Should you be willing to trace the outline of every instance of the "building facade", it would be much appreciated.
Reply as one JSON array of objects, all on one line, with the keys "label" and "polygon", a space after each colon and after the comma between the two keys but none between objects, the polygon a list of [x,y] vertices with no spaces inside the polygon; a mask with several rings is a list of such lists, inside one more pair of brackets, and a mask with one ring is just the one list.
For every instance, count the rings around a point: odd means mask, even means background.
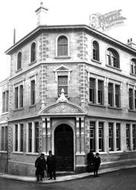
[{"label": "building facade", "polygon": [[0,172],[7,172],[11,174],[22,175],[34,175],[35,171],[34,162],[40,152],[44,152],[46,157],[51,149],[56,156],[57,162],[57,171],[67,171],[80,172],[86,170],[86,156],[89,151],[99,152],[102,158],[102,167],[115,167],[120,166],[131,167],[136,166],[136,63],[136,50],[129,45],[124,44],[104,34],[85,25],[62,25],[54,26],[40,25],[7,50],[6,52],[11,58],[10,74],[9,78],[2,82],[0,86],[1,115],[0,120]]}]

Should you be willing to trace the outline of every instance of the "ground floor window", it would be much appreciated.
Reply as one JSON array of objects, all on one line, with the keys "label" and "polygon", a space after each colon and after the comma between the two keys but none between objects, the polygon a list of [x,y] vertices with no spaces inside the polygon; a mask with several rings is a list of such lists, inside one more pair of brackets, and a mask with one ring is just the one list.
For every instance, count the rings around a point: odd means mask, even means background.
[{"label": "ground floor window", "polygon": [[126,124],[126,144],[127,150],[131,150],[130,137],[130,124]]},{"label": "ground floor window", "polygon": [[90,151],[95,152],[95,122],[90,122]]},{"label": "ground floor window", "polygon": [[109,123],[109,151],[113,151],[114,149],[114,141],[113,136],[114,138],[113,133],[113,123]]},{"label": "ground floor window", "polygon": [[136,124],[133,124],[132,127],[132,136],[133,146],[133,150],[136,150]]},{"label": "ground floor window", "polygon": [[22,124],[15,124],[14,131],[14,151],[19,152],[23,152],[24,137],[24,125]]},{"label": "ground floor window", "polygon": [[8,127],[6,126],[2,126],[1,128],[1,132],[0,145],[1,143],[0,150],[3,151],[7,151],[8,135]]},{"label": "ground floor window", "polygon": [[104,150],[104,123],[103,122],[99,122],[99,152],[105,151]]},{"label": "ground floor window", "polygon": [[39,122],[30,122],[28,123],[27,134],[27,142],[26,140],[27,144],[27,152],[32,153],[38,153],[39,151]]}]

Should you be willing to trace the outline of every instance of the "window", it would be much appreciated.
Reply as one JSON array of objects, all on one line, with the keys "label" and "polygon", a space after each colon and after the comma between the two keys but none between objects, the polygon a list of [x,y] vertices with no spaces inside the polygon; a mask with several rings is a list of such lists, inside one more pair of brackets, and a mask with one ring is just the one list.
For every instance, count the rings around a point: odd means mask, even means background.
[{"label": "window", "polygon": [[15,109],[22,108],[23,108],[23,85],[22,85],[15,87]]},{"label": "window", "polygon": [[22,67],[22,53],[20,51],[17,56],[17,70],[20,70]]},{"label": "window", "polygon": [[136,124],[133,124],[132,127],[132,136],[133,146],[133,150],[136,150]]},{"label": "window", "polygon": [[114,145],[113,132],[113,123],[109,123],[109,151],[113,151],[114,149]]},{"label": "window", "polygon": [[99,45],[97,41],[93,41],[93,59],[99,61]]},{"label": "window", "polygon": [[35,80],[32,80],[31,83],[31,105],[34,105],[35,103]]},{"label": "window", "polygon": [[129,90],[129,109],[131,109],[132,111],[133,107],[133,89],[131,87]]},{"label": "window", "polygon": [[117,123],[116,126],[116,149],[117,151],[121,150],[121,141],[120,143],[121,139],[120,128],[120,123]]},{"label": "window", "polygon": [[35,122],[35,152],[39,152],[39,122]]},{"label": "window", "polygon": [[99,151],[101,151],[99,152],[104,151],[104,123],[103,122],[99,122]]},{"label": "window", "polygon": [[95,79],[94,78],[90,78],[89,85],[89,101],[93,103],[95,103],[95,87],[96,89],[95,85],[96,87],[95,83]]},{"label": "window", "polygon": [[130,137],[130,124],[126,124],[126,142],[127,150],[131,150]]},{"label": "window", "polygon": [[98,104],[99,104],[103,105],[104,101],[104,82],[100,80],[98,80]]},{"label": "window", "polygon": [[39,122],[33,122],[28,123],[27,138],[27,152],[30,153],[38,153],[39,151]]},{"label": "window", "polygon": [[120,107],[120,85],[115,85],[115,105],[116,107]]},{"label": "window", "polygon": [[15,90],[15,108],[18,109],[18,87],[16,87]]},{"label": "window", "polygon": [[90,151],[91,151],[95,152],[95,122],[90,122]]},{"label": "window", "polygon": [[14,143],[14,151],[21,152],[23,152],[23,147],[24,139],[23,134],[24,136],[24,125],[22,124],[15,124],[15,128]]},{"label": "window", "polygon": [[63,90],[64,88],[64,92],[65,96],[68,96],[68,76],[58,76],[58,96],[60,96],[62,88]]},{"label": "window", "polygon": [[2,112],[8,112],[8,107],[9,95],[9,91],[4,91],[2,94]]},{"label": "window", "polygon": [[1,151],[7,151],[8,146],[7,148],[8,142],[8,130],[7,126],[2,126],[1,129],[1,139],[0,137],[1,143]]},{"label": "window", "polygon": [[24,107],[23,106],[23,85],[20,85],[20,108]]},{"label": "window", "polygon": [[23,124],[20,124],[20,151],[23,152],[23,143],[24,139],[23,136],[24,132],[24,128]]},{"label": "window", "polygon": [[114,106],[113,97],[113,83],[109,83],[108,86],[108,103],[110,106]]},{"label": "window", "polygon": [[35,61],[36,59],[36,43],[34,41],[31,46],[31,63]]},{"label": "window", "polygon": [[57,45],[57,55],[60,56],[68,56],[68,40],[66,36],[61,36],[58,38]]},{"label": "window", "polygon": [[119,61],[119,55],[117,51],[111,48],[108,48],[107,53],[107,63],[110,67],[111,66],[115,68],[120,68]]},{"label": "window", "polygon": [[131,59],[131,72],[129,73],[136,75],[136,59]]}]

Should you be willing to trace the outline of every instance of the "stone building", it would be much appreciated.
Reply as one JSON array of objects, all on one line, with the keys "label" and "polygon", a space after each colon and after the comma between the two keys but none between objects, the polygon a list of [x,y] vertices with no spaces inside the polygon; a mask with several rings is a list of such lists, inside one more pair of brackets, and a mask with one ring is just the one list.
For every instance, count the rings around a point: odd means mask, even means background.
[{"label": "stone building", "polygon": [[102,160],[102,167],[131,167],[136,166],[136,63],[136,49],[132,48],[132,43],[124,44],[86,25],[46,25],[41,22],[41,14],[46,13],[47,9],[42,6],[36,10],[38,18],[38,26],[32,31],[12,46],[5,52],[11,57],[10,74],[9,78],[1,82],[0,87],[0,100],[1,104],[0,109],[1,113],[0,122],[0,172],[7,172],[11,174],[24,175],[34,175],[35,171],[34,164],[35,160],[40,152],[44,152],[47,157],[48,151],[52,150],[57,159],[57,171],[67,171],[80,172],[86,170],[86,155],[90,150],[100,153]]}]

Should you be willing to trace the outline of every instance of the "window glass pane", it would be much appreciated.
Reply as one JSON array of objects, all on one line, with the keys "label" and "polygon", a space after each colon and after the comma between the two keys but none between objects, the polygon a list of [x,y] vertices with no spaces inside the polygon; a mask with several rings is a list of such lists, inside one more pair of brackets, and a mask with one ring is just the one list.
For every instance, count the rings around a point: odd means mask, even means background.
[{"label": "window glass pane", "polygon": [[121,150],[121,141],[120,143],[121,139],[120,128],[120,123],[117,123],[116,126],[116,148],[117,150]]},{"label": "window glass pane", "polygon": [[35,152],[39,152],[39,123],[37,122],[35,122]]},{"label": "window glass pane", "polygon": [[24,127],[22,123],[20,126],[20,151],[23,152],[23,135],[24,131],[23,127]]},{"label": "window glass pane", "polygon": [[109,123],[109,151],[113,151],[114,149],[113,136],[113,123]]},{"label": "window glass pane", "polygon": [[99,151],[101,151],[99,152],[104,151],[104,123],[103,122],[99,122]]},{"label": "window glass pane", "polygon": [[28,126],[28,152],[32,152],[32,123],[29,123]]},{"label": "window glass pane", "polygon": [[58,76],[58,96],[61,94],[61,90],[64,89],[64,93],[67,97],[68,95],[68,76]]},{"label": "window glass pane", "polygon": [[58,56],[68,56],[68,41],[66,37],[64,36],[60,36],[58,39]]},{"label": "window glass pane", "polygon": [[126,142],[127,150],[130,150],[131,149],[130,144],[130,124],[126,124]]},{"label": "window glass pane", "polygon": [[95,87],[96,83],[95,85],[95,79],[94,78],[90,78],[90,79],[89,83],[90,81],[89,88],[89,101],[93,103],[95,103]]},{"label": "window glass pane", "polygon": [[90,150],[94,152],[95,152],[95,122],[90,122]]}]

